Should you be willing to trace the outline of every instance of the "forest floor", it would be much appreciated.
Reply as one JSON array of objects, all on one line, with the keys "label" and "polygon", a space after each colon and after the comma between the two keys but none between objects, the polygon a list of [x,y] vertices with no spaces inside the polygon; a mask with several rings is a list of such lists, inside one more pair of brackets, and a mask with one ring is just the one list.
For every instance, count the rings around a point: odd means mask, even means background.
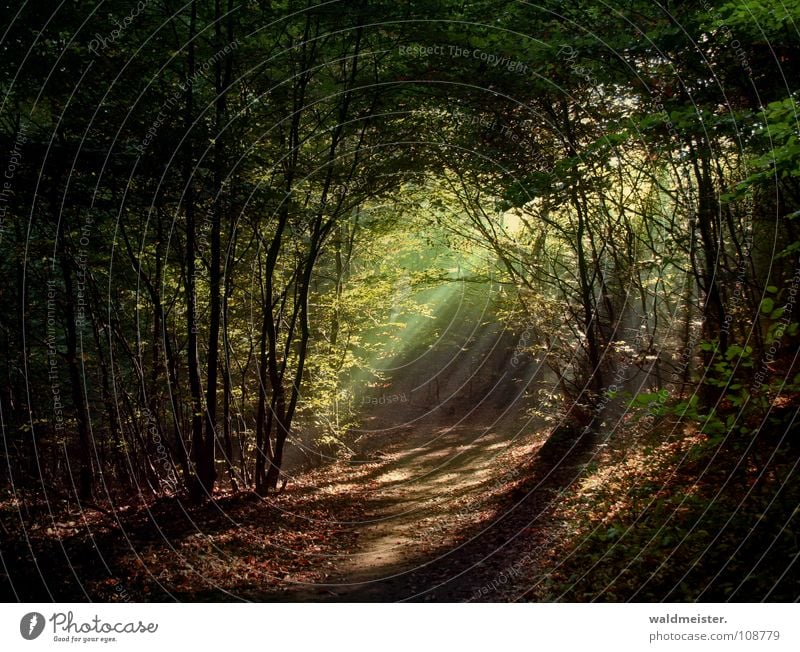
[{"label": "forest floor", "polygon": [[206,506],[191,506],[176,498],[117,501],[110,498],[87,508],[53,494],[47,502],[34,492],[4,490],[0,497],[0,598],[5,600],[110,601],[415,601],[612,600],[795,600],[800,594],[797,559],[800,488],[794,480],[798,462],[796,436],[763,432],[756,445],[733,441],[714,446],[695,429],[668,422],[645,432],[634,423],[620,424],[606,440],[578,439],[523,417],[519,412],[505,419],[490,411],[475,411],[463,422],[432,416],[402,419],[400,427],[375,427],[362,441],[359,454],[295,476],[284,492],[262,499],[249,492],[220,492]]},{"label": "forest floor", "polygon": [[495,599],[510,588],[497,582],[503,572],[529,562],[532,544],[546,546],[550,536],[543,510],[530,511],[568,479],[564,473],[552,474],[530,497],[518,487],[530,483],[530,468],[547,437],[545,431],[522,420],[472,412],[469,422],[448,424],[433,416],[413,421],[397,428],[377,428],[364,439],[359,455],[296,476],[284,492],[263,500],[249,493],[221,494],[210,504],[196,508],[174,498],[81,509],[77,504],[55,499],[45,503],[32,494],[7,495],[0,505],[0,525],[4,533],[2,559],[8,581],[2,585],[8,599],[42,600],[344,600],[349,601],[468,600],[490,587]]}]

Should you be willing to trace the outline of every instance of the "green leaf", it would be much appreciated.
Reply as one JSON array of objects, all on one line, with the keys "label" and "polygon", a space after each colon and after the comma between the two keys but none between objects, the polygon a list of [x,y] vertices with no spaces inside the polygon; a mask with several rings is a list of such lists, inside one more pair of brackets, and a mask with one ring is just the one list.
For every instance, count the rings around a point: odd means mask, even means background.
[{"label": "green leaf", "polygon": [[744,351],[742,347],[738,345],[734,344],[729,346],[726,352],[725,356],[728,361],[733,360],[733,358],[740,355]]}]

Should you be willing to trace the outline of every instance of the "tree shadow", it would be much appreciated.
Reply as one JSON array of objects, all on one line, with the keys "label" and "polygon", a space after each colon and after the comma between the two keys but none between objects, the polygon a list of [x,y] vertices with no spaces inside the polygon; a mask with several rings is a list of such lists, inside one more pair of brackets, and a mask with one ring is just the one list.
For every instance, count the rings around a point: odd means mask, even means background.
[{"label": "tree shadow", "polygon": [[[491,516],[461,530],[456,534],[457,544],[439,546],[409,558],[388,558],[385,562],[371,569],[371,576],[349,583],[345,577],[340,583],[311,587],[294,595],[287,593],[282,600],[363,602],[424,601],[451,602],[487,599],[480,589],[494,585],[498,576],[516,561],[527,558],[539,535],[547,526],[548,508],[563,490],[582,475],[585,466],[597,450],[597,437],[591,432],[582,433],[566,428],[556,428],[550,434],[523,471],[524,480],[497,496],[492,502]],[[477,445],[472,454],[464,458],[453,473],[468,476],[472,473],[469,462],[484,452]],[[454,483],[462,489],[447,498],[449,503],[457,503],[472,492],[464,484]],[[390,512],[393,506],[391,496],[374,504],[376,511]]]}]

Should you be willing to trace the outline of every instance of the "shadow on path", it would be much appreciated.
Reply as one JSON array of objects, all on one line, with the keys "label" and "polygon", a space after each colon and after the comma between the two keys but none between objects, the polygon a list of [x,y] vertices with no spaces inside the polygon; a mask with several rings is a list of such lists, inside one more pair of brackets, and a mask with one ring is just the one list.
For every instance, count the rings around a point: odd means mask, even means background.
[{"label": "shadow on path", "polygon": [[[496,427],[466,426],[426,428],[422,423],[406,443],[386,456],[386,462],[371,474],[378,487],[367,500],[367,521],[360,526],[359,547],[350,556],[336,561],[333,582],[283,594],[283,600],[369,602],[414,601],[456,602],[473,600],[490,600],[500,574],[521,563],[536,563],[535,548],[547,544],[552,533],[548,528],[547,507],[576,479],[597,448],[594,435],[577,436],[565,428],[549,433],[518,436],[519,428],[507,423]],[[503,455],[515,448],[528,451],[527,461],[512,469]]]}]

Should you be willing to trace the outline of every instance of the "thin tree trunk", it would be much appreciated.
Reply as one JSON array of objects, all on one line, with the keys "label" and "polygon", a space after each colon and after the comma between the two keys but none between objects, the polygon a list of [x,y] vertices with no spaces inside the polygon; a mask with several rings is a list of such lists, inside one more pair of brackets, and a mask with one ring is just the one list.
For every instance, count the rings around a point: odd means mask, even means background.
[{"label": "thin tree trunk", "polygon": [[[213,490],[213,478],[208,477],[207,457],[203,435],[203,416],[201,398],[201,386],[199,368],[197,327],[196,266],[195,254],[196,242],[196,213],[193,175],[193,152],[190,139],[186,141],[183,165],[184,181],[186,185],[184,200],[186,219],[186,284],[187,306],[187,365],[190,389],[193,472],[189,479],[189,491],[194,501],[199,502]],[[191,8],[188,41],[187,65],[188,77],[186,85],[184,127],[187,133],[191,130],[194,116],[194,101],[195,51],[194,38],[196,33],[197,13],[196,1],[192,1]]]},{"label": "thin tree trunk", "polygon": [[91,439],[89,429],[89,418],[83,394],[83,387],[78,363],[77,334],[74,305],[72,298],[72,282],[70,266],[62,233],[60,240],[60,259],[65,291],[66,331],[66,359],[70,381],[70,388],[77,421],[79,450],[79,473],[78,492],[81,500],[92,500],[94,484],[91,456]]}]

